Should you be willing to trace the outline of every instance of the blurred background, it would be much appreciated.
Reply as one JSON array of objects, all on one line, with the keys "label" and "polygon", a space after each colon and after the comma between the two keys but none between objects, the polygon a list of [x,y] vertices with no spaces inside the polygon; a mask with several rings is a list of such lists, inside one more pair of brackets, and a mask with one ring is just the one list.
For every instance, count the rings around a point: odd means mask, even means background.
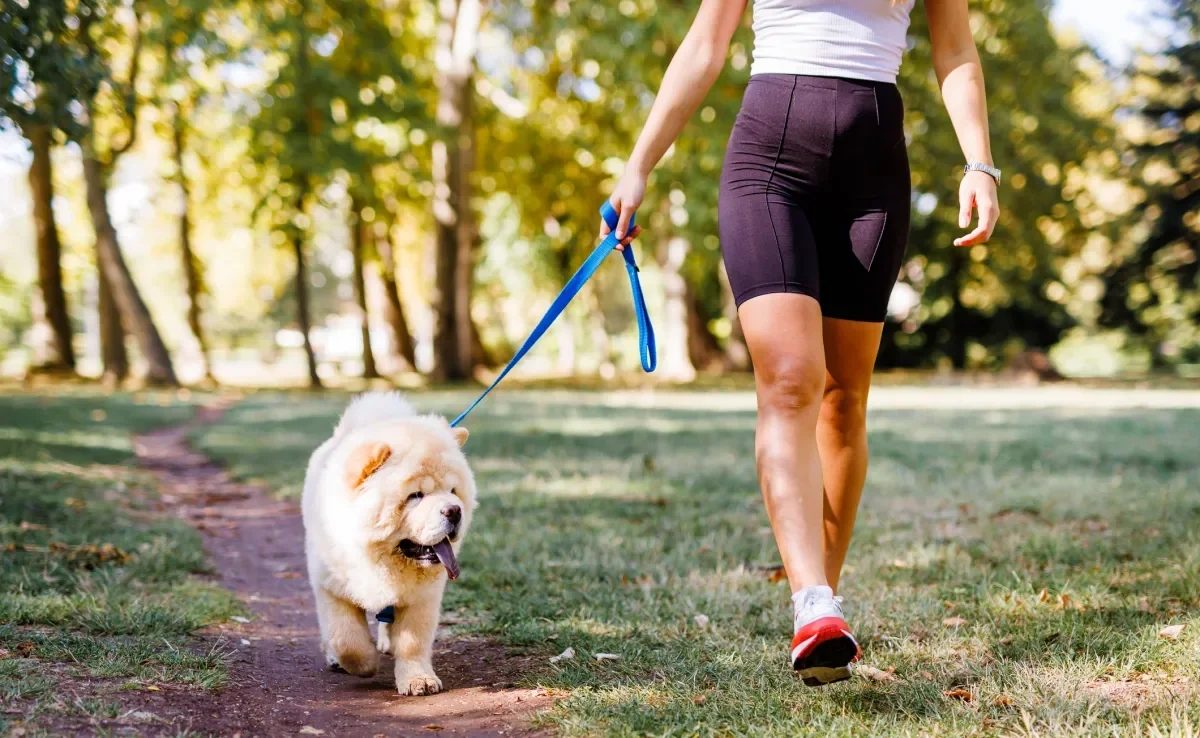
[{"label": "blurred background", "polygon": [[[592,3],[564,0],[5,0],[0,22],[0,375],[72,375],[121,382],[313,386],[381,376],[405,385],[484,376],[508,358],[597,239],[598,207],[619,175],[667,66],[699,3],[639,0]],[[901,81],[912,170],[914,217],[909,252],[892,299],[878,367],[916,372],[1005,372],[1027,377],[1200,377],[1198,247],[1200,188],[1199,3],[1162,0],[983,0],[971,3],[972,25],[987,77],[995,162],[1004,170],[1001,221],[989,245],[953,248],[962,156],[936,88],[922,4],[916,7]],[[721,263],[715,216],[719,167],[750,68],[749,12],[721,76],[700,111],[654,174],[639,218],[648,231],[635,245],[659,339],[661,376],[675,382],[745,371],[747,358]],[[519,371],[533,378],[583,376],[616,382],[637,368],[636,326],[623,269],[606,266]]]}]

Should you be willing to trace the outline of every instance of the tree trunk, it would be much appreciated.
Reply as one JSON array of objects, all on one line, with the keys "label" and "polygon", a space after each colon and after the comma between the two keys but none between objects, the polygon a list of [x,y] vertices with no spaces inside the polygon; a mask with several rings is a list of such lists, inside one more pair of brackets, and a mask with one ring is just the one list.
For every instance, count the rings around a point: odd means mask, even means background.
[{"label": "tree trunk", "polygon": [[[297,306],[297,318],[303,339],[303,345],[306,356],[309,378],[309,388],[320,390],[323,386],[317,370],[317,361],[311,339],[311,312],[308,288],[308,274],[305,255],[304,231],[294,224],[292,241],[295,261],[295,287]],[[307,191],[307,180],[301,175],[296,181],[297,196],[295,203],[296,213],[304,213]]]},{"label": "tree trunk", "polygon": [[354,219],[351,237],[353,272],[352,276],[354,292],[360,320],[363,369],[362,378],[367,379],[375,379],[379,377],[374,355],[370,340],[369,317],[367,305],[364,271],[364,256],[365,246],[370,237],[370,225],[363,217],[363,206],[361,200],[352,197],[351,205]]},{"label": "tree trunk", "polygon": [[107,209],[107,172],[90,147],[85,145],[83,164],[88,206],[95,230],[98,265],[107,279],[113,300],[121,316],[122,325],[133,334],[148,365],[147,381],[153,385],[179,386],[166,347],[134,282],[121,252],[118,240]]},{"label": "tree trunk", "polygon": [[384,287],[386,308],[385,317],[390,327],[397,352],[414,371],[416,366],[414,341],[408,327],[397,285],[396,262],[389,232],[375,240],[376,249],[380,259],[380,276]]},{"label": "tree trunk", "polygon": [[196,341],[203,365],[204,379],[213,381],[212,369],[208,348],[201,322],[200,296],[202,291],[200,272],[200,266],[192,248],[190,240],[190,193],[187,178],[183,170],[184,134],[184,125],[181,113],[177,106],[175,111],[174,130],[174,154],[181,199],[181,210],[179,239],[187,299],[187,323]]},{"label": "tree trunk", "polygon": [[679,381],[691,381],[696,375],[689,356],[687,293],[686,283],[681,273],[682,266],[690,248],[689,242],[681,236],[670,236],[659,251],[659,262],[662,273],[664,296],[664,312],[661,336],[659,372],[668,379]]},{"label": "tree trunk", "polygon": [[459,380],[469,378],[474,361],[476,337],[470,315],[470,301],[476,233],[470,210],[470,180],[474,164],[474,131],[471,112],[472,81],[482,8],[479,0],[438,0],[439,23],[436,44],[438,102],[435,120],[446,133],[433,147],[434,215],[436,226],[437,259],[436,298],[437,327],[434,342],[436,373],[442,379]]},{"label": "tree trunk", "polygon": [[732,367],[739,370],[749,370],[751,366],[750,356],[738,315],[736,303],[723,262],[719,262],[719,274],[724,317],[731,323],[730,335],[726,340],[724,350]]},{"label": "tree trunk", "polygon": [[[128,376],[129,365],[125,342],[126,335],[122,325],[120,315],[105,273],[98,268],[97,308],[99,329],[100,346],[103,369],[102,381],[105,386],[117,388]],[[99,254],[97,253],[97,264],[99,264]]]},{"label": "tree trunk", "polygon": [[61,246],[52,207],[53,189],[51,157],[52,129],[44,124],[25,125],[25,133],[31,144],[33,159],[29,172],[29,180],[33,201],[33,213],[36,230],[39,286],[43,327],[48,328],[48,340],[40,341],[35,359],[35,368],[40,371],[73,372],[76,364],[67,302],[62,280],[61,261]]},{"label": "tree trunk", "polygon": [[687,312],[687,349],[692,365],[700,371],[717,372],[728,370],[730,362],[708,327],[708,320],[703,311],[695,289],[684,279],[685,290],[684,301]]},{"label": "tree trunk", "polygon": [[954,368],[961,370],[966,369],[968,333],[965,326],[967,320],[966,309],[961,302],[961,290],[968,257],[967,249],[955,248],[949,253],[947,279],[950,286],[951,308],[944,321],[942,348]]}]

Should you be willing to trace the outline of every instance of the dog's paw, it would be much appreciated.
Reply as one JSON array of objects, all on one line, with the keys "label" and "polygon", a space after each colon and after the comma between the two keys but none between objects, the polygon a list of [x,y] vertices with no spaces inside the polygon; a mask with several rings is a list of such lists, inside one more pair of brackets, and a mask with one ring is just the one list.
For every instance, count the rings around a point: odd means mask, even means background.
[{"label": "dog's paw", "polygon": [[435,694],[441,691],[443,682],[435,675],[431,673],[420,675],[412,676],[402,680],[398,680],[397,685],[398,690],[401,695],[422,696]]},{"label": "dog's paw", "polygon": [[345,672],[363,678],[372,677],[377,671],[379,663],[378,655],[372,650],[359,650],[345,648],[341,652],[331,651],[326,657],[326,662],[330,669],[336,672]]},{"label": "dog's paw", "polygon": [[376,646],[379,653],[384,654],[391,653],[391,649],[389,631],[389,627],[387,623],[380,623],[378,627]]}]

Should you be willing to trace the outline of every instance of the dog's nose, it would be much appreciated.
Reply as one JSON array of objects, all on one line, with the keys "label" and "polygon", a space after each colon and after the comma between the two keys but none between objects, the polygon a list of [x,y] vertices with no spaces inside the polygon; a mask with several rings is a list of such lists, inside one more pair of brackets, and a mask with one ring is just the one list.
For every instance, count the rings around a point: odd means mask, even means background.
[{"label": "dog's nose", "polygon": [[443,514],[452,525],[456,527],[459,525],[462,515],[462,508],[457,505],[450,505],[443,510]]}]

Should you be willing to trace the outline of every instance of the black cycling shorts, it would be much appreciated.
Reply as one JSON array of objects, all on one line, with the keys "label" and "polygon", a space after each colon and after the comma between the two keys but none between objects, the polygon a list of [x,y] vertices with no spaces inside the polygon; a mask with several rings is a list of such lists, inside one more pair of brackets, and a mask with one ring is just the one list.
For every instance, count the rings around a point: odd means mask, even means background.
[{"label": "black cycling shorts", "polygon": [[908,240],[911,200],[910,176],[903,127],[903,103],[895,84],[827,77],[759,73],[750,79],[726,152],[719,193],[719,227],[724,261],[737,304],[766,293],[801,293],[817,299],[825,317],[882,322]]}]

